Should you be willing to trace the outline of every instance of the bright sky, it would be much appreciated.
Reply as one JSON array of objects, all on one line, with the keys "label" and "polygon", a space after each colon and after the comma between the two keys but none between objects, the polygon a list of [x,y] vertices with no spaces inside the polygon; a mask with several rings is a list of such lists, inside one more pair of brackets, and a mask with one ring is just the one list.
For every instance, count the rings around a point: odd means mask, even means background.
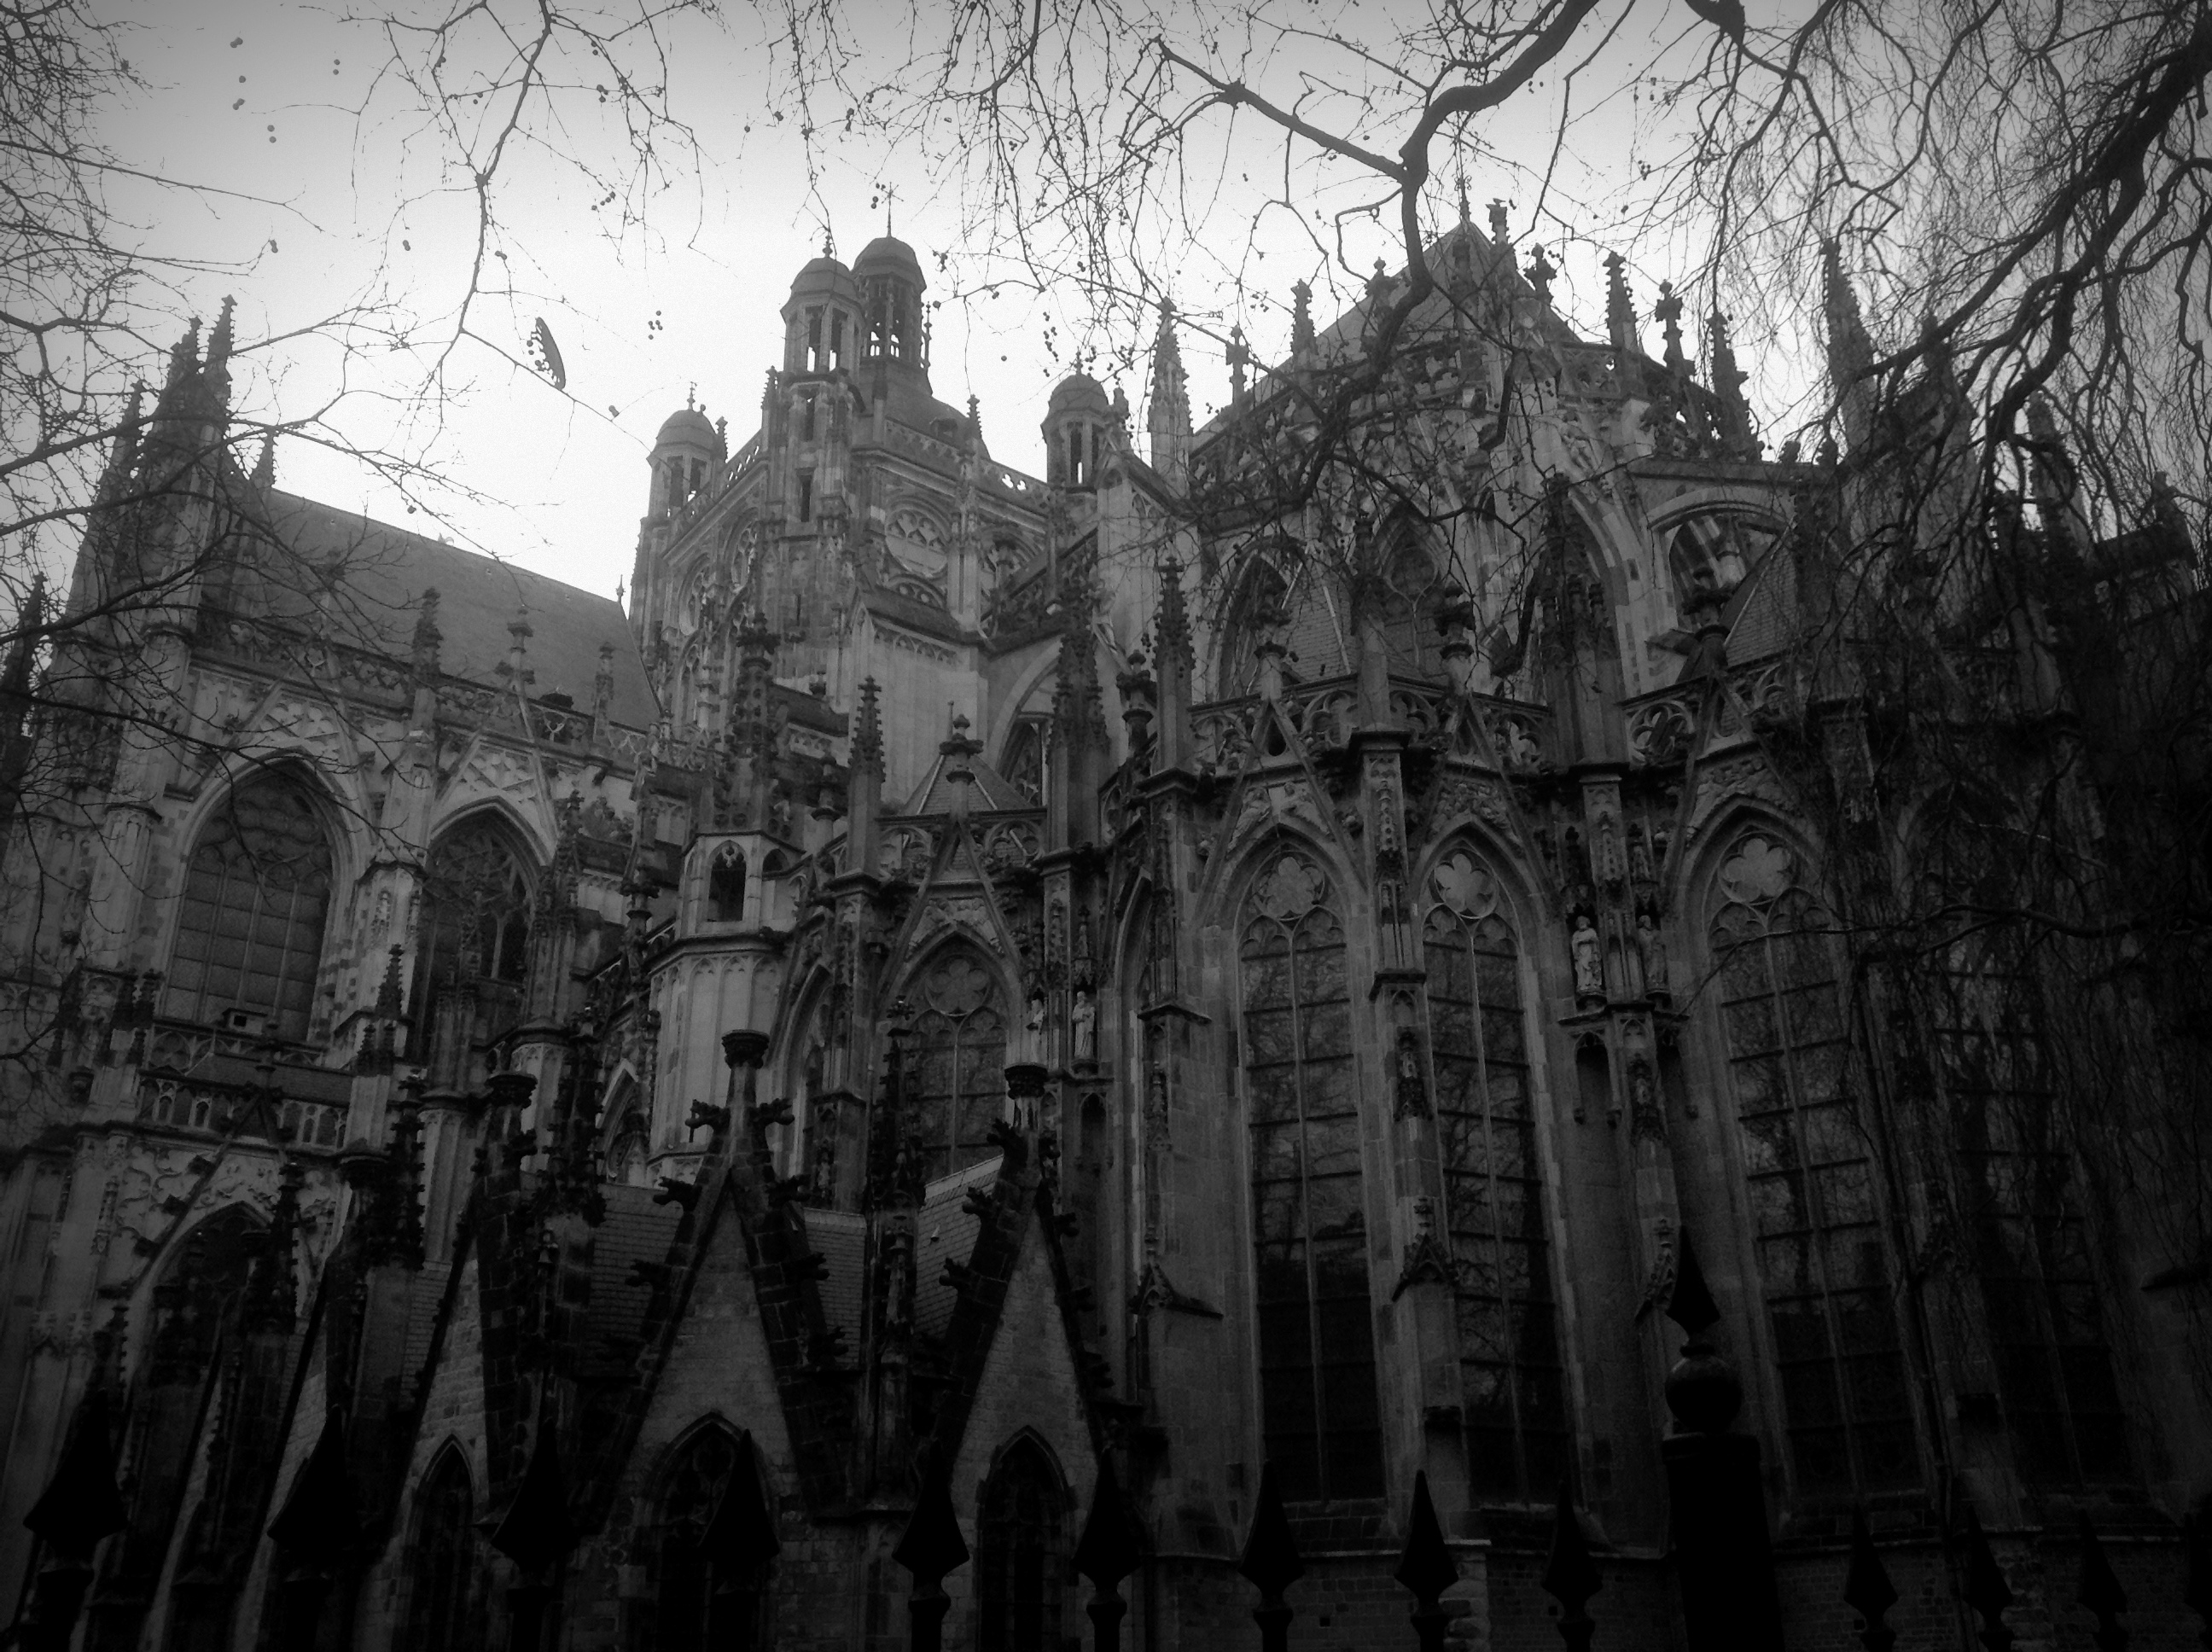
[{"label": "bright sky", "polygon": [[[224,292],[236,295],[240,344],[283,341],[252,352],[235,399],[255,416],[301,418],[343,387],[331,419],[356,440],[422,453],[456,484],[422,515],[349,456],[295,438],[279,447],[281,486],[461,540],[585,587],[610,593],[629,574],[653,432],[693,386],[710,416],[727,416],[733,447],[756,428],[765,372],[780,355],[779,304],[828,228],[848,260],[884,227],[886,181],[896,232],[916,246],[945,305],[934,316],[934,388],[955,404],[975,392],[994,458],[1033,472],[1042,465],[1037,424],[1071,346],[1141,343],[1085,337],[1079,316],[1018,294],[961,295],[987,269],[918,156],[876,155],[858,140],[833,153],[811,187],[792,124],[772,118],[768,47],[750,10],[679,23],[672,99],[696,130],[704,167],[672,160],[671,185],[651,200],[648,233],[612,240],[576,172],[526,145],[510,150],[501,209],[511,236],[490,279],[513,287],[480,298],[472,323],[488,343],[464,341],[445,359],[449,397],[428,405],[410,400],[449,336],[475,230],[472,197],[437,173],[438,155],[408,97],[371,84],[392,54],[375,33],[316,6],[118,1],[137,31],[125,49],[150,88],[104,133],[118,157],[150,172],[267,197],[276,207],[230,199],[186,206],[120,190],[115,203],[149,224],[148,245],[250,269],[194,280],[189,300],[210,321]],[[1466,178],[1478,222],[1492,195],[1511,199],[1516,234],[1543,243],[1565,271],[1554,296],[1588,331],[1602,331],[1601,242],[1600,203],[1632,177],[1649,104],[1616,94],[1577,126],[1559,168],[1551,220],[1531,233],[1532,173],[1549,158],[1549,127],[1536,111],[1518,108],[1490,135],[1502,156]],[[1255,191],[1231,161],[1211,184],[1211,224],[1234,228],[1232,257],[1215,237],[1167,254],[1179,307],[1219,330],[1238,319],[1261,359],[1279,355],[1287,337],[1287,288],[1301,275],[1316,282],[1316,313],[1324,325],[1354,289],[1339,270],[1334,301],[1310,235],[1274,216],[1246,246]],[[394,306],[415,348],[345,354],[326,341],[288,337],[362,298]],[[1194,414],[1201,420],[1228,392],[1218,345],[1185,335]],[[542,315],[565,355],[567,398],[522,364],[532,323]],[[570,154],[611,155],[619,135],[593,129],[588,98],[565,104]],[[1347,248],[1355,269],[1391,249],[1371,227]],[[1141,404],[1139,370],[1093,369]],[[1648,314],[1658,274],[1638,270],[1638,309]],[[1660,38],[1680,35],[1679,7]]]}]

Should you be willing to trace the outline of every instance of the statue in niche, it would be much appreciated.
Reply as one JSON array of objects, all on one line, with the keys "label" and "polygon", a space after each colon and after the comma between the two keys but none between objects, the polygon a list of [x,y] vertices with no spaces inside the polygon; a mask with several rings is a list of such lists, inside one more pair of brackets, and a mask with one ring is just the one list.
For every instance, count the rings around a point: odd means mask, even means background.
[{"label": "statue in niche", "polygon": [[1071,1015],[1073,1036],[1073,1057],[1077,1062],[1095,1063],[1097,1058],[1097,1011],[1094,994],[1088,988],[1079,990]]},{"label": "statue in niche", "polygon": [[1645,994],[1652,999],[1667,999],[1669,995],[1668,962],[1664,942],[1649,911],[1638,916],[1636,940],[1642,967]]},{"label": "statue in niche", "polygon": [[810,1202],[826,1207],[834,1203],[836,1155],[834,1128],[817,1132],[810,1186]]},{"label": "statue in niche", "polygon": [[1041,987],[1033,987],[1027,1003],[1021,1054],[1024,1060],[1042,1064],[1046,1058],[1046,1033],[1047,1005],[1045,995]]},{"label": "statue in niche", "polygon": [[1400,1025],[1395,1040],[1394,1068],[1395,1107],[1399,1117],[1426,1117],[1430,1113],[1429,1100],[1423,1078],[1419,1036],[1413,1025]]},{"label": "statue in niche", "polygon": [[1631,1133],[1638,1138],[1663,1139],[1665,1133],[1663,1112],[1660,1107],[1654,1077],[1649,1062],[1639,1056],[1631,1063],[1629,1076],[1631,1096]]},{"label": "statue in niche", "polygon": [[1605,995],[1600,938],[1588,912],[1577,915],[1576,925],[1570,939],[1577,998],[1602,999]]},{"label": "statue in niche", "polygon": [[1632,880],[1640,885],[1655,882],[1655,873],[1651,855],[1644,831],[1640,825],[1632,825],[1628,834],[1630,872]]}]

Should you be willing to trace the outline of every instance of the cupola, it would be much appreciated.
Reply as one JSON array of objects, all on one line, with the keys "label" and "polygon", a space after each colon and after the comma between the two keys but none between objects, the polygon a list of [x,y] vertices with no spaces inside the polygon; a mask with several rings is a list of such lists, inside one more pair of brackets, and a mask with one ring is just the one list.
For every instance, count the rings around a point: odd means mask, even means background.
[{"label": "cupola", "polygon": [[887,234],[869,243],[854,261],[851,276],[858,287],[863,312],[862,361],[909,369],[920,374],[926,388],[929,361],[922,298],[927,285],[921,264],[910,245]]},{"label": "cupola", "polygon": [[1079,373],[1062,380],[1052,392],[1042,428],[1047,452],[1047,480],[1053,484],[1079,489],[1096,489],[1097,467],[1104,452],[1105,437],[1115,415],[1104,389],[1089,375]]},{"label": "cupola", "polygon": [[781,313],[786,327],[785,375],[788,379],[817,376],[852,368],[856,363],[863,331],[861,294],[854,273],[830,252],[826,241],[823,254],[806,263],[794,280]]}]

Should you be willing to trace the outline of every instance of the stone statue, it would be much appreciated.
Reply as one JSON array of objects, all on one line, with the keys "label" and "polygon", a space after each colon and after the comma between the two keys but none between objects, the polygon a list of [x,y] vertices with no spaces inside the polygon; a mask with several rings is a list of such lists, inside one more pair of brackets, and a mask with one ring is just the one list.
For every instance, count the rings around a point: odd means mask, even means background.
[{"label": "stone statue", "polygon": [[1024,1025],[1024,1059],[1042,1064],[1045,1060],[1047,1005],[1045,996],[1041,987],[1033,988],[1030,996]]},{"label": "stone statue", "polygon": [[1605,993],[1599,937],[1588,913],[1578,914],[1570,941],[1577,997],[1602,999]]},{"label": "stone statue", "polygon": [[1644,989],[1647,996],[1657,999],[1669,996],[1667,956],[1664,943],[1649,912],[1638,914],[1636,940],[1642,965]]},{"label": "stone statue", "polygon": [[1071,1016],[1073,1025],[1074,1060],[1079,1062],[1094,1062],[1097,1060],[1097,1011],[1094,995],[1089,989],[1080,989],[1077,993]]}]

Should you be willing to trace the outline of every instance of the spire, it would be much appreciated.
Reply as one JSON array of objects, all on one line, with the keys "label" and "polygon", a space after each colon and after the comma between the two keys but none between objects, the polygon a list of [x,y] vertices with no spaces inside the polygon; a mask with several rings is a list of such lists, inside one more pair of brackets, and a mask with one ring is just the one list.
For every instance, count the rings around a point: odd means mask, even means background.
[{"label": "spire", "polygon": [[860,683],[860,699],[851,744],[851,762],[855,774],[864,770],[880,780],[883,774],[883,742],[878,701],[879,685],[872,676]]},{"label": "spire", "polygon": [[121,422],[116,431],[110,455],[95,499],[95,504],[112,504],[125,495],[141,448],[143,402],[146,387],[143,381],[134,381]]},{"label": "spire", "polygon": [[1828,333],[1826,352],[1832,392],[1844,412],[1847,435],[1855,446],[1870,430],[1872,385],[1867,381],[1873,362],[1873,348],[1863,320],[1857,298],[1842,267],[1839,241],[1832,237],[1823,241],[1824,307]]},{"label": "spire", "polygon": [[210,372],[227,372],[228,364],[234,349],[234,299],[226,295],[222,301],[218,319],[210,338],[205,366]]},{"label": "spire", "polygon": [[1457,224],[1463,231],[1471,228],[1471,216],[1465,174],[1462,168],[1458,174],[1456,184]]},{"label": "spire", "polygon": [[1188,619],[1181,584],[1181,565],[1171,557],[1163,556],[1156,565],[1160,592],[1156,624],[1155,671],[1158,689],[1158,768],[1182,768],[1189,741],[1188,718],[1192,702],[1191,677],[1194,663]]},{"label": "spire", "polygon": [[1607,311],[1609,337],[1614,349],[1625,356],[1641,349],[1637,332],[1637,317],[1625,276],[1625,260],[1618,252],[1607,253],[1604,260],[1607,280]]},{"label": "spire", "polygon": [[198,366],[200,320],[194,316],[190,321],[186,332],[173,348],[167,374],[161,399],[162,405],[167,406],[173,396]]},{"label": "spire", "polygon": [[264,434],[250,478],[253,486],[264,492],[273,488],[275,483],[274,452],[275,434],[271,432]]},{"label": "spire", "polygon": [[1293,306],[1291,343],[1294,353],[1311,349],[1316,342],[1316,333],[1310,313],[1310,286],[1302,280],[1293,283],[1291,289]]},{"label": "spire", "polygon": [[1159,609],[1156,629],[1156,659],[1164,670],[1171,663],[1179,664],[1184,671],[1191,671],[1194,664],[1188,614],[1180,581],[1181,565],[1170,557],[1163,557],[1156,566],[1160,583]]},{"label": "spire", "polygon": [[1174,331],[1175,310],[1171,300],[1163,298],[1152,355],[1148,428],[1151,436],[1151,464],[1171,482],[1181,483],[1187,467],[1188,439],[1192,431],[1185,374]]},{"label": "spire", "polygon": [[1741,391],[1747,375],[1739,369],[1727,330],[1727,319],[1715,303],[1709,319],[1709,383],[1718,404],[1719,434],[1725,446],[1733,453],[1746,458],[1757,457],[1757,445],[1753,434],[1750,410]]},{"label": "spire", "polygon": [[1243,337],[1240,326],[1233,325],[1224,355],[1231,379],[1231,407],[1241,410],[1246,401],[1247,389],[1246,374],[1250,360],[1250,351]]},{"label": "spire", "polygon": [[976,394],[971,393],[968,399],[967,435],[970,443],[981,445],[981,436],[980,421],[980,401]]}]

